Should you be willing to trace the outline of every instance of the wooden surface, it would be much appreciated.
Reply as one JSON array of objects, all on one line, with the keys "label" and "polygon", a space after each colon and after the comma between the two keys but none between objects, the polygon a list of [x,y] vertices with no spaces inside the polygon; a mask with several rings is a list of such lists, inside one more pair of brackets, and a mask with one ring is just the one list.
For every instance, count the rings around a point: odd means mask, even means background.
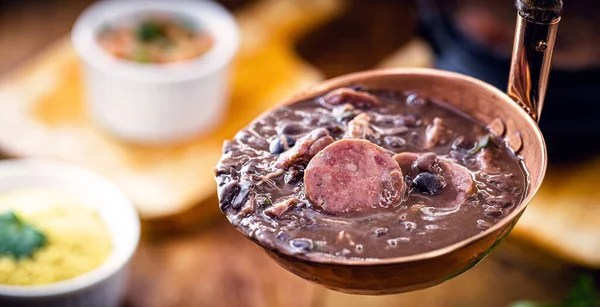
[{"label": "wooden surface", "polygon": [[[473,269],[455,279],[437,287],[408,294],[380,297],[362,297],[346,295],[324,289],[308,283],[280,268],[256,247],[233,229],[222,216],[218,215],[216,219],[208,224],[195,226],[189,223],[185,230],[164,232],[146,231],[133,261],[132,275],[127,294],[125,306],[333,306],[505,306],[518,299],[554,300],[562,295],[568,282],[578,270],[542,252],[513,236],[487,259]],[[377,0],[347,1],[344,13],[315,31],[305,33],[310,27],[295,33],[301,39],[297,46],[300,55],[315,65],[328,77],[377,65],[390,66],[416,65],[425,67],[431,60],[431,55],[423,52],[423,47],[419,41],[412,41],[407,50],[386,59],[389,54],[406,42],[412,31],[412,18],[407,1]],[[0,7],[0,73],[4,73],[17,67],[46,45],[66,34],[76,16],[89,1],[37,0]],[[248,1],[225,1],[228,7],[251,14],[256,11],[248,10]],[[306,67],[291,51],[279,53],[284,62]],[[379,39],[388,40],[378,48],[376,42],[363,43],[370,32],[376,33]],[[238,82],[243,79],[251,79],[253,70],[262,67],[254,67],[238,77]],[[261,87],[260,80],[252,80],[257,83],[243,83],[246,88]],[[216,200],[209,198],[205,203],[208,208],[216,208]],[[257,52],[253,55],[270,58],[270,54]],[[308,67],[308,75],[319,76]],[[173,224],[180,225],[182,220],[171,220]],[[254,51],[264,45],[256,43]],[[273,101],[281,92],[270,97]],[[267,105],[269,97],[262,97]],[[279,66],[269,66],[276,71]],[[245,110],[251,113],[260,110]],[[178,217],[185,220],[187,215]]]},{"label": "wooden surface", "polygon": [[455,279],[433,288],[406,294],[376,297],[346,295],[313,285],[279,267],[258,248],[243,237],[222,218],[208,226],[180,234],[176,237],[146,236],[135,258],[127,305],[137,307],[184,306],[321,307],[347,307],[372,306],[385,307],[410,306],[437,307],[441,306],[472,307],[505,307],[510,303],[523,298],[547,301],[559,298],[564,293],[564,286],[570,276],[564,267],[556,262],[528,264],[520,258],[517,262],[508,255],[516,255],[506,244],[476,267]]}]

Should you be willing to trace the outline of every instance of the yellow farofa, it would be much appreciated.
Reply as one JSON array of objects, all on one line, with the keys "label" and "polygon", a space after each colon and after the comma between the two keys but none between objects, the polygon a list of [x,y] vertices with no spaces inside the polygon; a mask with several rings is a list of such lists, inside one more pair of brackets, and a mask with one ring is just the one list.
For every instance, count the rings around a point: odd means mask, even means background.
[{"label": "yellow farofa", "polygon": [[39,285],[53,283],[74,278],[95,269],[106,261],[112,252],[112,242],[108,229],[96,210],[85,206],[77,199],[63,192],[56,190],[25,190],[0,194],[0,214],[12,209],[19,218],[36,227],[46,235],[47,241],[46,245],[34,253],[31,258],[16,260],[12,257],[6,256],[0,256],[0,284],[11,285]]}]

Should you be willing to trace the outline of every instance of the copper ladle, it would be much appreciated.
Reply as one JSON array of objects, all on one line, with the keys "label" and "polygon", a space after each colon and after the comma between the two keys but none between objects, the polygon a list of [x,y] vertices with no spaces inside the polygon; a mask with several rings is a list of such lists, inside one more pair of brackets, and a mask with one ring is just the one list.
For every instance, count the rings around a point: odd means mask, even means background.
[{"label": "copper ladle", "polygon": [[441,249],[417,255],[377,260],[352,260],[325,258],[315,259],[262,246],[269,256],[286,269],[301,277],[334,290],[356,294],[379,295],[405,292],[431,287],[457,276],[474,266],[492,251],[510,232],[541,185],[547,165],[546,149],[542,135],[537,125],[540,116],[545,93],[556,34],[562,8],[562,1],[535,1],[517,0],[518,13],[513,54],[507,94],[481,81],[464,75],[432,69],[402,69],[367,71],[347,75],[324,82],[314,88],[295,96],[284,104],[288,105],[323,94],[335,88],[357,84],[372,88],[389,89],[401,92],[411,91],[428,98],[443,101],[466,113],[482,123],[488,123],[491,131],[504,138],[508,146],[522,158],[530,177],[524,199],[511,213],[498,223],[482,233]]}]

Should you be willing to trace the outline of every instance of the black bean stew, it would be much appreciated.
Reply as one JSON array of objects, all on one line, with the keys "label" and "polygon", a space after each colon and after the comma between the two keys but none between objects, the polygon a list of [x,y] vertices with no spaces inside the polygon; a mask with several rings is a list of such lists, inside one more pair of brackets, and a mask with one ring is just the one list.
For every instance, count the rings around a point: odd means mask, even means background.
[{"label": "black bean stew", "polygon": [[429,101],[413,94],[404,94],[383,90],[368,90],[358,86],[337,89],[319,97],[279,108],[263,116],[238,133],[233,140],[224,142],[222,157],[216,168],[220,207],[232,224],[265,246],[292,253],[301,253],[309,257],[330,257],[352,259],[376,259],[412,255],[439,249],[480,233],[506,216],[522,199],[526,188],[527,176],[521,162],[505,145],[502,139],[490,134],[484,126],[441,103]]}]

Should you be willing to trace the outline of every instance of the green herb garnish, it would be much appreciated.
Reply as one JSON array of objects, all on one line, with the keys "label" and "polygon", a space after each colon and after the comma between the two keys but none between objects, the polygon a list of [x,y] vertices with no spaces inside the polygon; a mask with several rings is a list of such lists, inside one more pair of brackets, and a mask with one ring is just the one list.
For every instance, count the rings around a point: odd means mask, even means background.
[{"label": "green herb garnish", "polygon": [[150,42],[159,38],[165,38],[165,31],[164,27],[160,24],[149,20],[142,22],[137,29],[136,35],[139,40],[145,42]]},{"label": "green herb garnish", "polygon": [[593,278],[588,275],[581,275],[578,279],[575,285],[571,289],[568,295],[559,303],[545,303],[526,301],[519,301],[509,306],[512,307],[595,307],[600,306],[600,296],[596,293]]},{"label": "green herb garnish", "polygon": [[46,242],[46,237],[41,231],[19,219],[20,218],[12,211],[0,214],[0,256],[12,256],[17,259],[29,257],[38,249],[44,246]]},{"label": "green herb garnish", "polygon": [[469,154],[473,155],[476,154],[484,148],[492,144],[491,136],[490,134],[486,134],[486,135],[479,139],[479,141],[475,144],[473,148],[469,150]]},{"label": "green herb garnish", "polygon": [[264,206],[271,206],[272,204],[272,202],[270,198],[265,198],[264,202],[263,203]]}]

